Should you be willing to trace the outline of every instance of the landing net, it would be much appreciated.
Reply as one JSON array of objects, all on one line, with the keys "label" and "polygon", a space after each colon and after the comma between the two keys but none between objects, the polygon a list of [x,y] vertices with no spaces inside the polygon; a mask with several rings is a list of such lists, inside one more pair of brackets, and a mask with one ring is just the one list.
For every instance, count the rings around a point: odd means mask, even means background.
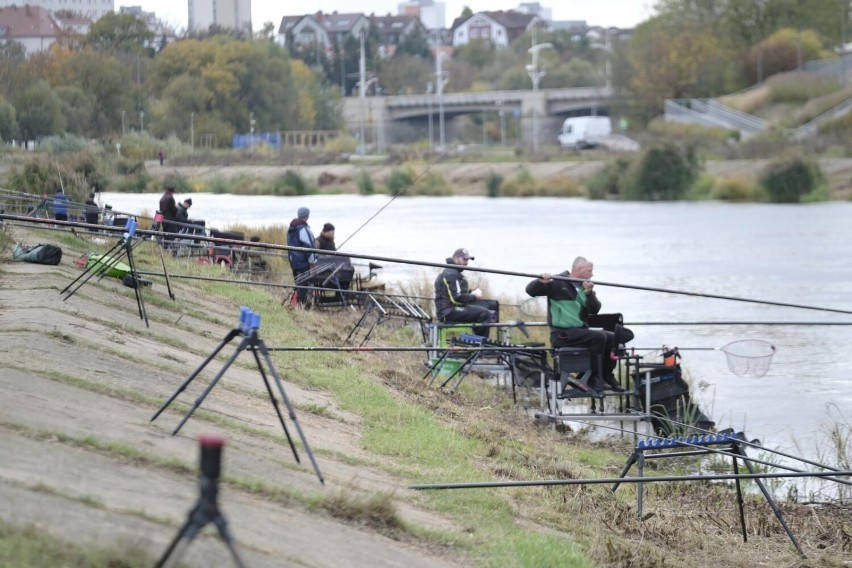
[{"label": "landing net", "polygon": [[776,350],[774,345],[764,340],[748,339],[733,341],[720,349],[725,353],[729,370],[736,375],[741,376],[763,377],[767,373]]}]

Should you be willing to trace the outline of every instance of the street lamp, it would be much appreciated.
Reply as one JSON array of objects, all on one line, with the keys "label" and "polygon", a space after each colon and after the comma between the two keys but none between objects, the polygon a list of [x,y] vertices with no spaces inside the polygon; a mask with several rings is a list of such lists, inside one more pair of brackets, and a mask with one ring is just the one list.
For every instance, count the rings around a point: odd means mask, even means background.
[{"label": "street lamp", "polygon": [[190,128],[191,134],[191,152],[194,152],[194,120],[195,112],[191,112]]},{"label": "street lamp", "polygon": [[433,82],[428,80],[426,92],[427,96],[428,116],[428,127],[429,149],[431,153],[433,146],[433,124],[432,101],[431,95],[433,90]]},{"label": "street lamp", "polygon": [[361,105],[360,136],[360,149],[359,154],[363,155],[366,153],[365,138],[366,93],[366,64],[365,41],[365,34],[363,28],[360,34],[359,82],[360,88],[359,93]]},{"label": "street lamp", "polygon": [[255,122],[254,113],[250,111],[250,150],[253,154],[254,148],[254,140]]},{"label": "street lamp", "polygon": [[552,47],[551,43],[536,44],[533,37],[533,45],[528,50],[532,57],[532,64],[526,66],[526,69],[532,82],[533,90],[533,152],[537,154],[539,147],[539,142],[537,108],[538,101],[537,92],[540,81],[546,73],[544,70],[539,68],[538,55],[541,50]]},{"label": "street lamp", "polygon": [[444,88],[449,79],[445,79],[442,65],[443,59],[447,56],[445,52],[439,50],[436,60],[436,80],[439,111],[439,151],[444,151],[445,145],[445,131],[444,118],[443,95]]},{"label": "street lamp", "polygon": [[[375,91],[376,97],[378,94],[378,86],[377,84],[378,78],[374,77],[363,83],[360,81],[355,85],[359,90],[359,94],[361,97],[362,111],[360,132],[361,142],[361,154],[367,153],[366,152],[365,126],[367,121],[366,96],[367,93],[371,84],[376,84]],[[378,132],[379,128],[377,125],[376,132],[377,147],[378,145]],[[372,123],[372,112],[369,113]]]}]

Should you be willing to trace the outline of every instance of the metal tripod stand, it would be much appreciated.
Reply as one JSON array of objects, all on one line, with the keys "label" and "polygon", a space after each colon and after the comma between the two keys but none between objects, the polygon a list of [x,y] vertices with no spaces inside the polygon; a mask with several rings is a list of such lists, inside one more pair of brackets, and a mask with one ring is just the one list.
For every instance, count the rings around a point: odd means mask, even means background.
[{"label": "metal tripod stand", "polygon": [[62,290],[59,294],[67,294],[62,301],[67,300],[95,275],[106,276],[110,270],[116,267],[125,254],[130,268],[129,274],[134,284],[133,287],[140,318],[145,322],[146,327],[150,327],[144,302],[141,292],[141,281],[138,274],[132,251],[134,246],[133,242],[138,222],[134,219],[129,219],[126,226],[126,231],[116,244],[96,262],[86,268],[83,273]]},{"label": "metal tripod stand", "polygon": [[[219,380],[240,354],[247,350],[252,353],[280,423],[297,462],[301,463],[300,458],[286,425],[278,403],[267,375],[267,371],[273,378],[283,401],[320,482],[324,484],[324,480],[307,440],[296,417],[294,409],[283,387],[282,381],[272,361],[266,346],[258,336],[260,317],[245,306],[240,309],[240,326],[231,330],[217,347],[181,385],[153,416],[149,421],[154,421],[187,387],[227,344],[237,337],[242,337],[235,351],[197,399],[172,433],[176,435],[215,386]],[[265,369],[262,361],[267,362]],[[263,361],[258,353],[263,354]]]},{"label": "metal tripod stand", "polygon": [[201,446],[200,468],[201,472],[199,480],[201,493],[198,501],[189,514],[187,520],[170,544],[156,565],[156,568],[172,567],[178,564],[189,545],[207,524],[212,522],[217,528],[220,536],[227,546],[236,565],[243,568],[244,565],[235,547],[225,518],[219,509],[217,501],[218,491],[218,480],[221,469],[221,452],[224,442],[221,437],[213,435],[203,435],[198,438]]}]

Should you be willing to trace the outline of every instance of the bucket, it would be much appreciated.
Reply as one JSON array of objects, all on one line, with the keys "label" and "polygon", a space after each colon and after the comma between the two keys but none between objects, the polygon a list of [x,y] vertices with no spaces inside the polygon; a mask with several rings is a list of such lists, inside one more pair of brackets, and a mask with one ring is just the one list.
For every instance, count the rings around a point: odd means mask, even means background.
[{"label": "bucket", "polygon": [[[430,360],[430,367],[433,368],[432,374],[436,374],[440,377],[448,378],[458,371],[461,367],[464,361],[463,360],[446,358],[442,361],[439,359],[434,359]],[[438,364],[437,370],[433,367]]]}]

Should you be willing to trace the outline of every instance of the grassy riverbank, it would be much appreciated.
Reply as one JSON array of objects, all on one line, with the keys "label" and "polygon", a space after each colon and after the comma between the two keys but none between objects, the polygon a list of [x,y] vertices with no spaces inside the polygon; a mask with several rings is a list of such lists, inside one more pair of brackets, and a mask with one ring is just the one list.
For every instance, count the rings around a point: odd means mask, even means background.
[{"label": "grassy riverbank", "polygon": [[[843,566],[852,544],[848,510],[802,505],[779,497],[786,518],[810,558],[801,560],[763,498],[749,492],[745,506],[749,540],[743,544],[733,488],[710,482],[647,485],[643,521],[636,518],[636,487],[625,485],[613,494],[606,486],[543,487],[416,492],[406,488],[415,483],[610,477],[618,474],[633,446],[629,436],[601,440],[586,431],[535,425],[504,389],[470,376],[455,396],[425,386],[423,356],[417,353],[277,352],[272,355],[327,483],[319,485],[300,444],[301,466],[294,462],[257,371],[247,353],[238,359],[176,438],[170,432],[231,352],[228,347],[163,416],[150,423],[153,413],[237,322],[239,306],[246,305],[262,315],[261,336],[269,346],[340,346],[360,313],[291,310],[282,306],[283,291],[231,283],[189,281],[178,274],[223,275],[217,267],[199,267],[187,259],[165,258],[178,301],[169,300],[161,277],[143,291],[151,327],[140,322],[133,291],[114,280],[92,280],[65,302],[58,292],[81,273],[71,261],[84,252],[109,248],[112,240],[12,227],[11,238],[20,242],[56,242],[65,252],[59,267],[11,262],[8,247],[0,262],[0,343],[8,357],[0,378],[0,493],[9,507],[0,508],[0,565],[150,566],[176,532],[197,497],[197,434],[214,431],[227,438],[220,503],[249,566],[480,566],[484,567],[687,566]],[[192,544],[185,560],[191,566],[220,565],[226,553],[211,531]],[[382,325],[370,345],[417,346],[420,337],[411,328]],[[648,464],[648,475],[695,471],[695,461],[673,460]],[[135,252],[141,269],[159,271],[161,257],[148,241]],[[703,468],[728,470],[721,459]]]}]

